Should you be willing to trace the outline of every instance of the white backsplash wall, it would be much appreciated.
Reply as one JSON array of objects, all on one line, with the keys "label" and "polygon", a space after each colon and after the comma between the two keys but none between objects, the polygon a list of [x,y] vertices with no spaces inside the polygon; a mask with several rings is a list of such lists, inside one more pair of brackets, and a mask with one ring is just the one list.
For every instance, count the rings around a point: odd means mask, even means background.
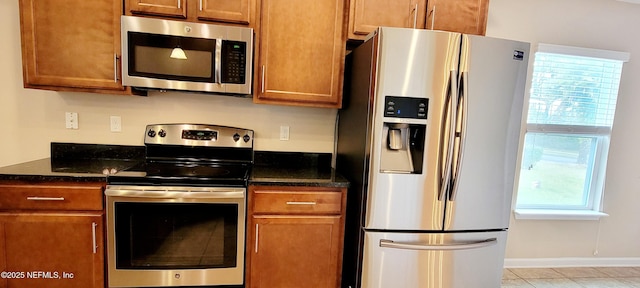
[{"label": "white backsplash wall", "polygon": [[[152,92],[148,97],[48,91],[23,88],[22,78],[21,53],[18,1],[0,1],[0,34],[6,39],[0,43],[0,52],[4,60],[0,68],[0,166],[49,157],[50,142],[67,142],[136,145],[142,145],[145,125],[157,123],[199,123],[241,127],[255,130],[255,150],[322,152],[332,153],[333,149],[336,109],[297,107],[253,104],[251,99],[226,96],[217,96],[194,93]],[[77,112],[79,116],[79,130],[65,129],[65,112]],[[122,120],[122,132],[110,132],[110,116],[120,116]],[[280,125],[290,126],[290,138],[287,142],[279,140]]]}]

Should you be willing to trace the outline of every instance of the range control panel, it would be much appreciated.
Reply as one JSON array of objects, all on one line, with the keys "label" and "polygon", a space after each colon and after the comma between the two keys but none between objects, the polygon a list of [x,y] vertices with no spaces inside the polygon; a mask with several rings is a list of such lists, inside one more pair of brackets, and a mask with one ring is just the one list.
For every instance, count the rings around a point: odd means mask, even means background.
[{"label": "range control panel", "polygon": [[425,98],[403,97],[389,96],[385,96],[385,117],[405,118],[422,119],[427,119],[428,108],[428,104],[429,100]]},{"label": "range control panel", "polygon": [[212,130],[182,130],[182,139],[198,140],[211,141],[217,141],[218,135],[218,131]]},{"label": "range control panel", "polygon": [[253,148],[253,130],[231,127],[214,125],[198,124],[155,124],[146,126],[145,144],[172,145],[195,146],[222,147],[232,147]]}]

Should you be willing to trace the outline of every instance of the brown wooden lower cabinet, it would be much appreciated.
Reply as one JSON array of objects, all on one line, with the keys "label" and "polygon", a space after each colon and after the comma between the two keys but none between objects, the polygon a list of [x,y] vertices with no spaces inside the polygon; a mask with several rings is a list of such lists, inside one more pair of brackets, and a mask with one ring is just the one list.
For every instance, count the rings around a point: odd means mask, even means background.
[{"label": "brown wooden lower cabinet", "polygon": [[[0,250],[0,274],[2,271],[6,271],[6,249],[4,249],[5,245],[4,236],[1,235],[5,235],[4,231],[4,227],[5,226],[0,223],[0,247],[4,248]],[[0,277],[0,287],[5,288],[3,287],[7,287],[7,281],[4,277]]]},{"label": "brown wooden lower cabinet", "polygon": [[340,286],[344,228],[344,209],[346,190],[338,188],[298,187],[255,187],[250,187],[249,204],[249,220],[247,245],[247,287],[258,288],[287,287],[336,288]]},{"label": "brown wooden lower cabinet", "polygon": [[48,287],[52,288],[75,287],[104,287],[104,252],[102,242],[103,236],[102,229],[103,217],[102,213],[0,213],[0,224],[4,233],[0,242],[4,242],[5,272],[13,275],[4,275],[6,287]]},{"label": "brown wooden lower cabinet", "polygon": [[0,246],[0,277],[0,288],[18,288],[43,287],[52,288],[81,287],[92,288],[105,287],[104,256],[104,216],[102,200],[103,183],[52,183],[40,184],[5,182],[0,181]]}]

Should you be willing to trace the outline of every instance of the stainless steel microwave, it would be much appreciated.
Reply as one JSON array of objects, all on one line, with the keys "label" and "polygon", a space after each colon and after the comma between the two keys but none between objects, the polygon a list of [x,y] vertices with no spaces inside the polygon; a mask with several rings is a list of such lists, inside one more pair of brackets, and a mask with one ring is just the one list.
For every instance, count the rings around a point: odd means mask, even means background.
[{"label": "stainless steel microwave", "polygon": [[243,27],[227,26],[130,16],[122,16],[122,85],[143,89],[176,90],[242,95],[250,95],[252,86],[253,50],[253,29]]}]

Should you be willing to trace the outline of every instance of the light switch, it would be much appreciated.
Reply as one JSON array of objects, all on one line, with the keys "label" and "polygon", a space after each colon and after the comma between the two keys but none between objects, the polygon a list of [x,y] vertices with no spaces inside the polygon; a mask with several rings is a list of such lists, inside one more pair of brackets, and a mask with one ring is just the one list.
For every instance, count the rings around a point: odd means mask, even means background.
[{"label": "light switch", "polygon": [[110,116],[110,131],[113,132],[121,132],[122,130],[121,116]]},{"label": "light switch", "polygon": [[280,128],[280,140],[284,141],[288,141],[289,140],[290,132],[290,127],[286,125],[281,125]]}]

